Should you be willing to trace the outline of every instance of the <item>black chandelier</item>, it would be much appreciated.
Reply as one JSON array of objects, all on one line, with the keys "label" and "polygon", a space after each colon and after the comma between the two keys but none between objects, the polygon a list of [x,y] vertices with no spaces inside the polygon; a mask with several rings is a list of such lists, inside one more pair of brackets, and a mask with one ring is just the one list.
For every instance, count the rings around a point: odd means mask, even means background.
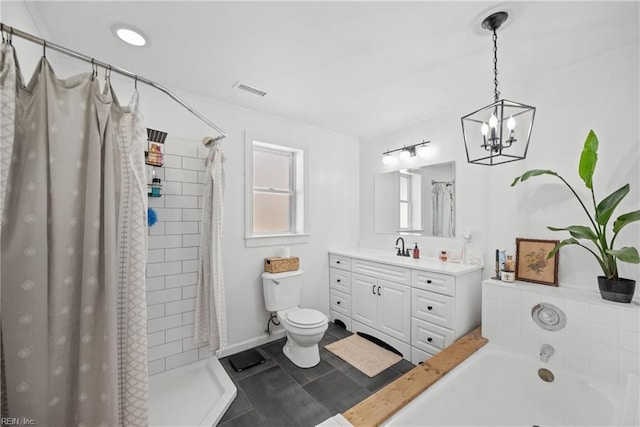
[{"label": "black chandelier", "polygon": [[497,36],[496,32],[509,16],[507,12],[497,12],[484,19],[481,27],[493,32],[494,102],[461,118],[464,141],[468,162],[478,164],[490,166],[525,159],[528,147],[536,108],[531,106],[499,98],[501,94],[498,90],[497,49]]}]

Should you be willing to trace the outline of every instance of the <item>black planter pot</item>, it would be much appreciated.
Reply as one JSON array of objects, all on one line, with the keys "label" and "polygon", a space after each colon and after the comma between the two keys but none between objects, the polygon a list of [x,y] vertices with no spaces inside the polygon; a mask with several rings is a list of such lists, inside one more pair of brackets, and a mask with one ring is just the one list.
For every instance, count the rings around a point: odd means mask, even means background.
[{"label": "black planter pot", "polygon": [[620,278],[613,280],[608,279],[604,276],[598,276],[598,282],[601,295],[604,300],[623,303],[631,303],[635,291],[636,281],[630,279]]}]

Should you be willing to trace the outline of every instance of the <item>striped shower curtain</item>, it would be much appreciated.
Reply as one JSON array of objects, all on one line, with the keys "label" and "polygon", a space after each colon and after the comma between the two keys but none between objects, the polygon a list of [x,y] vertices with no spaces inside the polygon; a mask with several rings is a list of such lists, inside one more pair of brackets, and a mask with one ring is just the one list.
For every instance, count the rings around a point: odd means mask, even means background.
[{"label": "striped shower curtain", "polygon": [[143,152],[146,138],[136,94],[129,106],[120,106],[109,85],[103,91],[92,72],[62,80],[56,76],[46,58],[42,58],[30,82],[24,85],[12,45],[2,45],[1,74],[2,130],[0,152],[0,206],[2,210],[0,274],[0,331],[2,339],[2,417],[14,417],[32,421],[35,425],[76,426],[147,426],[146,312],[144,279],[146,255],[146,189]]}]

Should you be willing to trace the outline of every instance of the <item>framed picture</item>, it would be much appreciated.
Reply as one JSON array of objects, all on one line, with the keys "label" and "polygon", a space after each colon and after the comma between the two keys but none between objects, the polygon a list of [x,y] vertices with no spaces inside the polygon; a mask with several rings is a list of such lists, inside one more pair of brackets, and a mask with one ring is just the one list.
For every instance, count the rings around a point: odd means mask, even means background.
[{"label": "framed picture", "polygon": [[516,254],[515,279],[518,280],[538,283],[553,286],[558,286],[558,251],[552,259],[547,259],[548,255],[559,241],[557,240],[542,240],[534,239],[516,238]]}]

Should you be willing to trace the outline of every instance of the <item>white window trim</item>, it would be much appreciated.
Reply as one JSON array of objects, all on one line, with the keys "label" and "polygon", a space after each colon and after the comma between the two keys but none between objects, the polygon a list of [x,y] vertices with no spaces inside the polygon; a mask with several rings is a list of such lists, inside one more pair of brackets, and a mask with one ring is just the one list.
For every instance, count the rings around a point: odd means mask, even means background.
[{"label": "white window trim", "polygon": [[[400,203],[398,207],[399,213],[400,221],[402,221],[402,217],[401,213],[402,211],[401,207],[403,203],[407,205],[407,227],[401,227],[399,224],[399,230],[408,230],[412,229],[413,222],[412,213],[413,208],[412,189],[412,183],[411,176],[407,174],[401,172],[399,176],[399,186],[398,190],[400,195],[399,200]],[[407,194],[407,199],[402,199],[401,195],[402,193],[401,189],[402,187],[402,180],[406,180]]]},{"label": "white window trim", "polygon": [[[307,232],[308,222],[308,213],[306,200],[308,192],[307,161],[303,149],[292,144],[283,145],[270,143],[269,139],[259,137],[249,132],[245,132],[245,247],[256,247],[301,244],[307,243],[310,236]],[[289,151],[296,154],[299,159],[293,161],[302,167],[295,167],[295,180],[301,184],[296,185],[296,205],[293,209],[296,219],[296,230],[290,233],[266,234],[253,234],[253,149],[254,141],[263,147]]]}]

